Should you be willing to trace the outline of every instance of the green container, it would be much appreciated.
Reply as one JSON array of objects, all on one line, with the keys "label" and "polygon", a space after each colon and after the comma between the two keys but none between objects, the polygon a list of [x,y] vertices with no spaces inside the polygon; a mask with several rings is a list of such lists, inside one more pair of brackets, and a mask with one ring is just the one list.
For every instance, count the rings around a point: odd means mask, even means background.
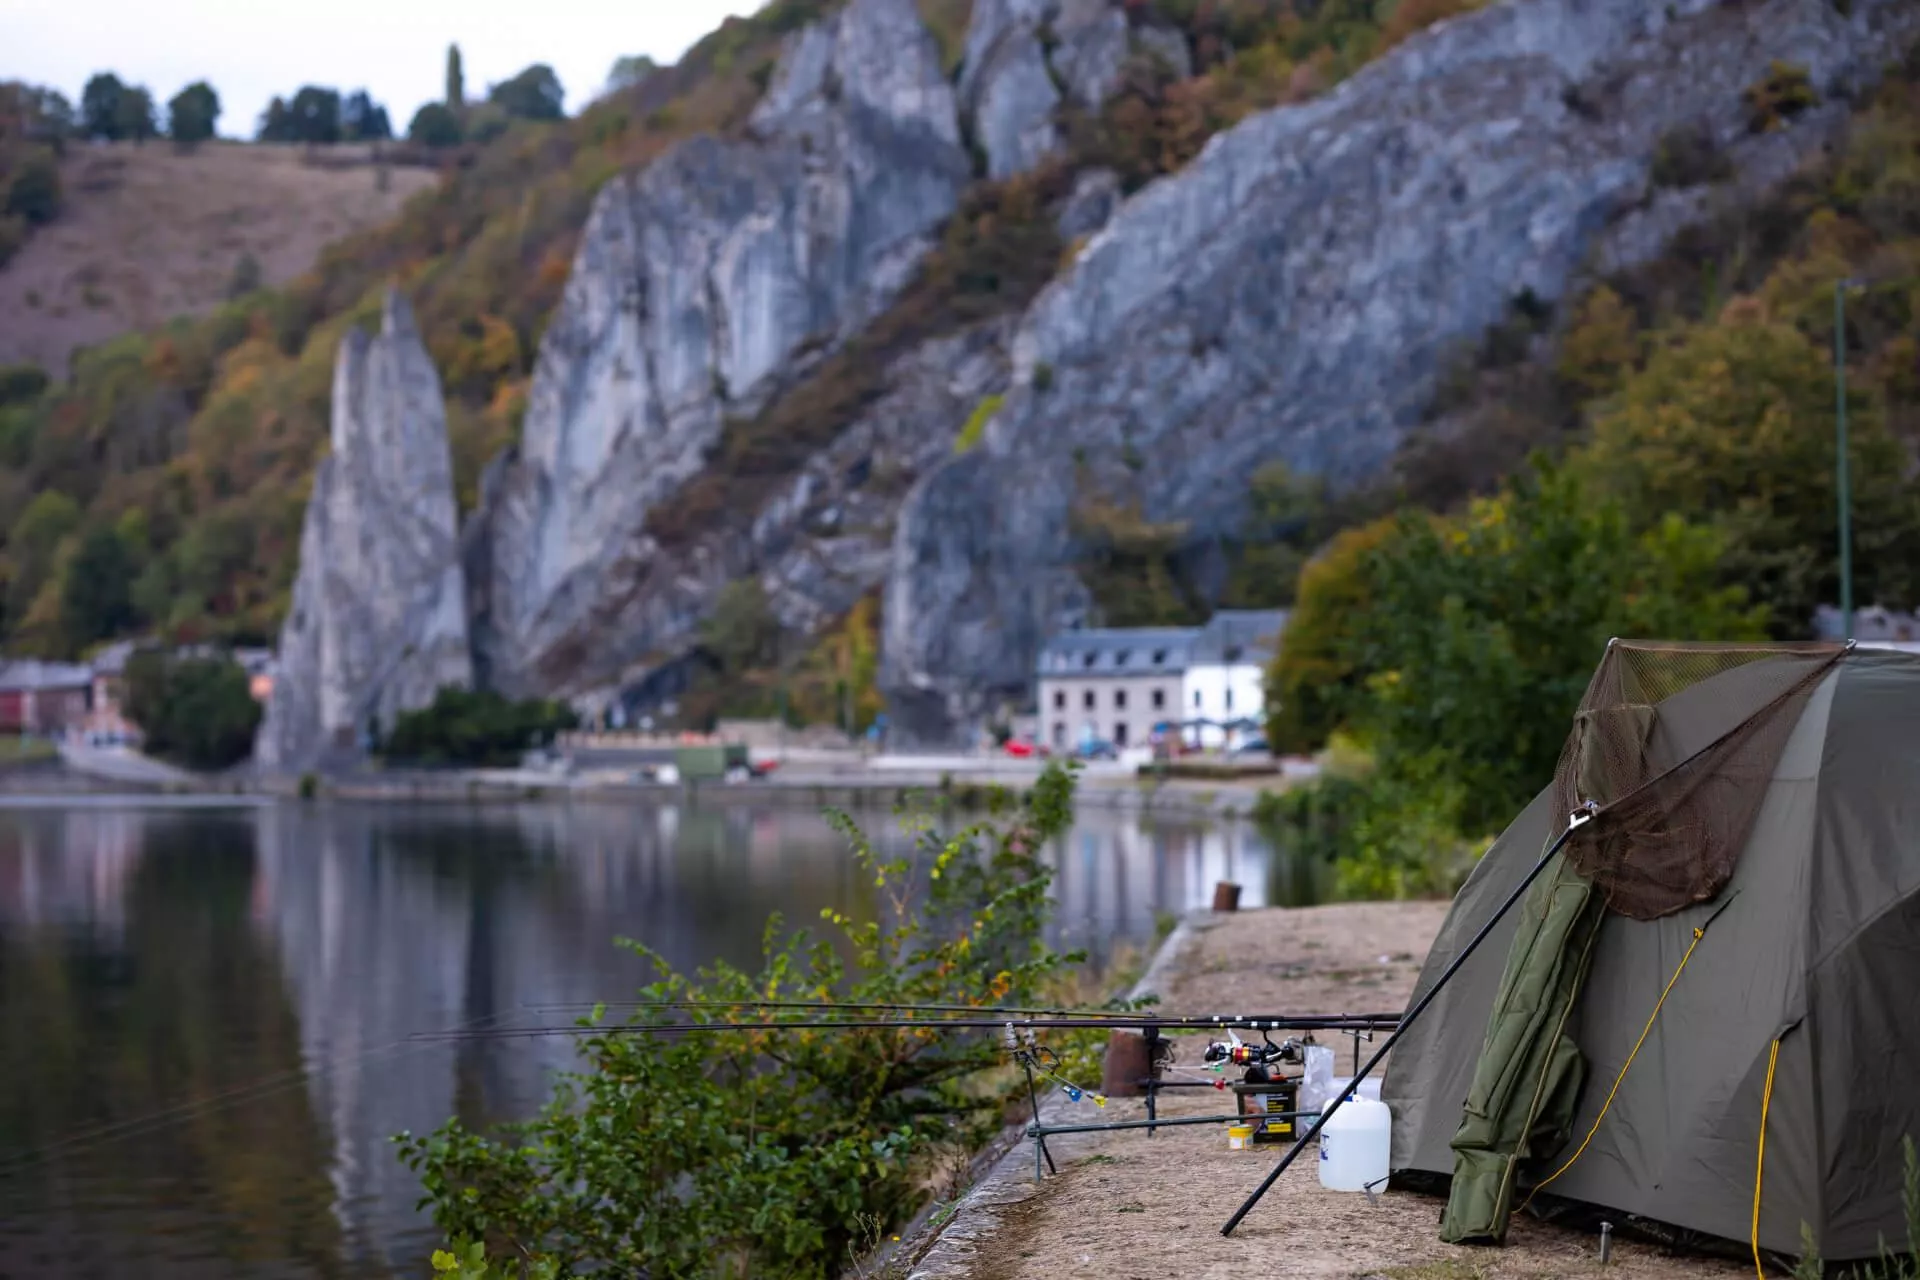
[{"label": "green container", "polygon": [[681,747],[676,749],[675,762],[681,778],[688,781],[724,778],[730,769],[749,767],[748,749],[743,745],[730,745]]}]

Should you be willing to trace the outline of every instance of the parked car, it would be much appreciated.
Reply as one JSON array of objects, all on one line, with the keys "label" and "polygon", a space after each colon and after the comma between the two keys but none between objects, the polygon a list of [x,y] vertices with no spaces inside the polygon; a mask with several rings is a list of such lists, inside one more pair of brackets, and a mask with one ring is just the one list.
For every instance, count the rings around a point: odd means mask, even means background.
[{"label": "parked car", "polygon": [[1268,742],[1264,737],[1256,737],[1247,740],[1233,748],[1229,754],[1230,758],[1237,759],[1255,756],[1262,756],[1271,754]]},{"label": "parked car", "polygon": [[1019,737],[1008,738],[1004,748],[1008,756],[1019,758],[1047,757],[1050,753],[1049,749],[1043,744],[1036,743],[1032,738]]},{"label": "parked car", "polygon": [[1119,751],[1112,742],[1102,739],[1097,739],[1081,744],[1076,753],[1083,759],[1094,760],[1117,760]]}]

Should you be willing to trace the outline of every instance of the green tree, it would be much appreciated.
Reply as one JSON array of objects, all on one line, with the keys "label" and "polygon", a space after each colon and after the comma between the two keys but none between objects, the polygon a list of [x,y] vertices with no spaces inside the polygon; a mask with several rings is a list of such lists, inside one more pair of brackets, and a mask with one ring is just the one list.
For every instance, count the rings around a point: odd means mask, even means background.
[{"label": "green tree", "polygon": [[781,630],[764,590],[757,578],[750,577],[729,583],[721,592],[700,630],[701,645],[725,673],[738,675],[772,660]]},{"label": "green tree", "polygon": [[463,140],[463,132],[459,116],[441,103],[428,103],[419,108],[409,125],[408,140],[424,146],[436,148],[456,146]]},{"label": "green tree", "polygon": [[52,221],[59,212],[62,196],[58,164],[51,150],[33,147],[15,166],[5,192],[4,214],[25,220],[29,224],[42,225]]},{"label": "green tree", "polygon": [[508,80],[491,86],[489,90],[489,101],[499,106],[511,116],[532,120],[557,120],[564,117],[564,89],[556,73],[548,64],[533,64]]},{"label": "green tree", "polygon": [[359,89],[348,95],[342,102],[340,109],[341,137],[347,141],[385,141],[393,137],[390,120],[384,106],[373,101],[366,89]]},{"label": "green tree", "polygon": [[456,116],[465,109],[464,74],[461,54],[457,44],[450,44],[447,50],[443,107]]},{"label": "green tree", "polygon": [[26,404],[38,398],[51,383],[45,370],[34,364],[0,365],[0,406]]},{"label": "green tree", "polygon": [[206,80],[198,80],[181,89],[168,103],[168,134],[174,141],[189,144],[207,141],[214,137],[221,106],[217,93]]},{"label": "green tree", "polygon": [[131,85],[123,87],[116,104],[117,137],[139,143],[158,136],[155,104],[151,94],[144,86]]},{"label": "green tree", "polygon": [[1579,700],[1610,637],[1736,641],[1763,638],[1765,610],[1751,605],[1743,588],[1725,586],[1720,570],[1724,536],[1670,511],[1646,529],[1636,529],[1622,504],[1599,493],[1583,471],[1537,460],[1493,498],[1481,500],[1456,519],[1406,518],[1367,564],[1373,608],[1349,633],[1347,651],[1368,682],[1352,718],[1374,744],[1382,773],[1392,778],[1445,776],[1459,787],[1457,821],[1468,832],[1494,831],[1549,781]]},{"label": "green tree", "polygon": [[237,764],[250,754],[262,710],[251,694],[248,677],[242,666],[226,657],[175,657],[156,651],[143,651],[130,659],[127,670],[127,713],[142,732],[146,752],[194,769],[217,770]]},{"label": "green tree", "polygon": [[607,85],[608,92],[617,92],[635,87],[659,70],[658,65],[649,55],[622,55],[615,60],[609,73]]},{"label": "green tree", "polygon": [[1392,520],[1383,520],[1341,533],[1302,568],[1286,633],[1265,677],[1268,740],[1276,751],[1294,753],[1318,750],[1346,717],[1361,679],[1354,637],[1371,622],[1374,604],[1370,570],[1374,555],[1390,543],[1398,527]]},{"label": "green tree", "polygon": [[287,143],[295,140],[295,131],[288,102],[277,94],[270,101],[257,123],[255,140],[264,143]]},{"label": "green tree", "polygon": [[89,139],[113,141],[123,137],[121,103],[127,88],[114,73],[101,72],[92,76],[83,89],[80,111],[82,133]]},{"label": "green tree", "polygon": [[523,751],[549,743],[556,733],[577,727],[577,716],[566,703],[546,700],[510,701],[493,691],[461,689],[449,686],[439,689],[429,707],[401,713],[386,740],[377,745],[378,752],[390,761],[424,765],[460,765],[504,767],[518,764]]},{"label": "green tree", "polygon": [[294,134],[293,140],[311,144],[331,144],[341,140],[341,95],[336,89],[307,85],[298,90],[288,108]]},{"label": "green tree", "polygon": [[[1725,579],[1744,584],[1768,610],[1771,631],[1786,638],[1808,634],[1816,606],[1838,598],[1833,371],[1828,356],[1792,326],[1741,316],[1737,310],[1719,324],[1696,326],[1652,355],[1644,369],[1626,380],[1615,403],[1598,415],[1583,463],[1641,526],[1675,510],[1719,526],[1725,536]],[[1877,397],[1855,389],[1849,406],[1856,596],[1897,608],[1920,603],[1920,502],[1908,481],[1906,452],[1888,429]]]},{"label": "green tree", "polygon": [[78,651],[94,641],[112,638],[131,626],[135,619],[131,596],[136,569],[132,553],[115,528],[98,527],[85,534],[67,568],[62,584],[60,625],[64,642],[70,650]]},{"label": "green tree", "polygon": [[47,490],[36,496],[17,519],[8,534],[6,545],[12,569],[8,582],[7,617],[15,626],[27,616],[34,600],[52,572],[56,555],[63,541],[78,527],[81,517],[80,508],[69,496],[56,490]]}]

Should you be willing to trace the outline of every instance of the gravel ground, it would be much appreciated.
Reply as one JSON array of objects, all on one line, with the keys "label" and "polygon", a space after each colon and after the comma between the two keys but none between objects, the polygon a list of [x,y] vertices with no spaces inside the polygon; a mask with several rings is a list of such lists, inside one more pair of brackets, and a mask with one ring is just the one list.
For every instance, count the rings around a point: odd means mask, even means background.
[{"label": "gravel ground", "polygon": [[[1597,1275],[1596,1239],[1518,1217],[1504,1249],[1469,1249],[1442,1244],[1436,1233],[1442,1203],[1436,1198],[1392,1191],[1375,1200],[1322,1190],[1314,1161],[1304,1158],[1286,1173],[1229,1239],[1220,1226],[1280,1158],[1278,1147],[1231,1152],[1222,1131],[1212,1126],[1057,1137],[1049,1141],[1061,1172],[999,1209],[1000,1226],[978,1242],[969,1280],[1017,1280],[1082,1276],[1116,1280],[1241,1280],[1253,1276],[1377,1277],[1381,1280],[1470,1280]],[[1398,1010],[1407,1002],[1423,956],[1446,914],[1446,903],[1383,903],[1256,911],[1215,918],[1181,957],[1163,1003],[1169,1013]],[[1648,1246],[1616,1239],[1607,1277],[1700,1277],[1745,1275],[1750,1268],[1730,1261],[1677,1257]],[[1165,1105],[1168,1114],[1216,1115],[1231,1109],[1230,1096],[1195,1089]],[[1102,1113],[1082,1102],[1089,1119],[1140,1119],[1141,1102],[1114,1100]],[[1198,1064],[1205,1040],[1180,1041],[1176,1070]],[[1337,1062],[1350,1068],[1352,1050],[1343,1042]]]}]

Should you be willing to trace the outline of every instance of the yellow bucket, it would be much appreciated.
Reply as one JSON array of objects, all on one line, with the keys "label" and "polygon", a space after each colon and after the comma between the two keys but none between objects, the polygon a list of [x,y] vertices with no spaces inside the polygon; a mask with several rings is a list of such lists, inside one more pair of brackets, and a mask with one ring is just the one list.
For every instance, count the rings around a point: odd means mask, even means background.
[{"label": "yellow bucket", "polygon": [[1252,1148],[1254,1131],[1253,1126],[1245,1124],[1230,1125],[1228,1131],[1230,1150],[1243,1150]]}]

